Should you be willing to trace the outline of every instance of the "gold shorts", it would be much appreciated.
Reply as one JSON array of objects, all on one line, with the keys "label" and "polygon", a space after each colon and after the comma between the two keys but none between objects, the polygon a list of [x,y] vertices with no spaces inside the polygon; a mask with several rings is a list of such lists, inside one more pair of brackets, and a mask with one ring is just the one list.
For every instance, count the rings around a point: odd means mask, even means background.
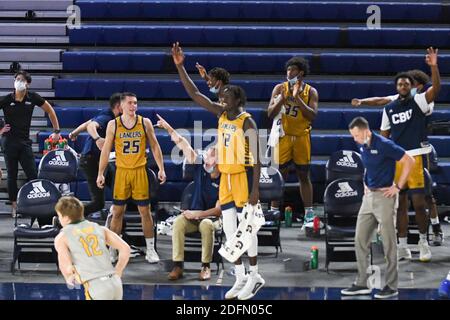
[{"label": "gold shorts", "polygon": [[141,167],[130,169],[128,169],[117,167],[114,179],[113,198],[113,204],[120,205],[124,205],[131,199],[139,206],[144,206],[150,204],[149,181],[146,166],[141,166]]},{"label": "gold shorts", "polygon": [[275,155],[279,154],[278,155],[278,159],[275,159],[275,162],[281,166],[288,165],[292,160],[296,166],[308,166],[311,161],[311,143],[310,134],[306,134],[301,136],[292,136],[286,135],[279,139],[279,144],[276,146]]}]

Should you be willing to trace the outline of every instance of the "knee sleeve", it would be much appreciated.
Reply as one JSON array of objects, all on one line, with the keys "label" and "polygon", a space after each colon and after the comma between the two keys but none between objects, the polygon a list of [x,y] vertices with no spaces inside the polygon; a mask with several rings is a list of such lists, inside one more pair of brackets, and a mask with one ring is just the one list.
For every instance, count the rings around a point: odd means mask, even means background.
[{"label": "knee sleeve", "polygon": [[247,251],[249,257],[253,257],[257,256],[258,252],[258,239],[257,234],[254,234],[252,237],[251,245]]},{"label": "knee sleeve", "polygon": [[231,238],[236,231],[237,229],[237,215],[236,208],[231,208],[222,211],[223,223],[223,229],[225,233],[227,240],[231,239]]}]

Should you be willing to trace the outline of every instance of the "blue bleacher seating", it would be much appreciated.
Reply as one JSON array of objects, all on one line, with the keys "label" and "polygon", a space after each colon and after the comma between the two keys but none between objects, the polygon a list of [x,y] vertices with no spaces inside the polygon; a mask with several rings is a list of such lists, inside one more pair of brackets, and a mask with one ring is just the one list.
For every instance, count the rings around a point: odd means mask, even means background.
[{"label": "blue bleacher seating", "polygon": [[[151,107],[139,107],[138,113],[156,123],[158,113],[176,128],[188,128],[200,142],[195,148],[204,148],[217,138],[213,131],[208,131],[207,138],[199,139],[203,132],[197,127],[194,131],[194,121],[201,121],[201,130],[217,128],[217,117],[199,107],[171,105],[158,101],[190,100],[176,74],[169,48],[173,42],[179,41],[185,50],[187,71],[199,79],[195,63],[199,62],[208,70],[214,67],[223,67],[232,74],[232,83],[243,87],[248,97],[247,111],[251,113],[259,128],[271,128],[264,105],[268,103],[274,86],[285,79],[285,62],[293,56],[299,55],[309,60],[312,77],[305,80],[319,90],[319,112],[313,124],[311,178],[314,184],[314,201],[322,201],[325,184],[325,160],[319,160],[340,149],[356,150],[356,144],[347,132],[348,123],[356,116],[363,116],[369,120],[371,128],[378,130],[381,122],[381,108],[351,108],[350,99],[394,94],[393,74],[414,68],[430,73],[424,60],[425,48],[431,46],[440,48],[439,63],[443,81],[432,120],[450,120],[450,110],[439,103],[450,103],[449,83],[446,78],[450,69],[450,55],[444,52],[450,48],[450,27],[444,24],[450,22],[450,11],[445,4],[436,2],[387,1],[375,2],[381,9],[383,23],[389,23],[380,29],[370,30],[362,24],[369,15],[367,8],[374,1],[362,0],[355,2],[339,0],[292,1],[178,0],[77,0],[75,4],[80,6],[84,22],[80,29],[69,29],[67,33],[71,46],[88,46],[95,49],[66,51],[62,53],[63,71],[86,74],[54,80],[55,99],[106,100],[113,92],[134,91],[140,100],[155,100]],[[160,201],[177,201],[188,182],[182,180],[181,157],[174,162],[170,157],[178,152],[168,134],[160,129],[155,129],[163,152],[168,181],[160,189]],[[82,102],[75,107],[55,106],[61,128],[69,130],[94,117],[105,108],[91,107]],[[444,202],[450,188],[450,161],[440,160],[439,170],[433,174],[439,204]],[[440,159],[450,157],[449,137],[445,136],[431,136],[430,141],[436,149]],[[72,189],[81,200],[89,200],[89,195],[85,178],[80,170]],[[68,143],[79,152],[82,148],[88,136],[83,132],[76,141]],[[201,92],[214,99],[203,80],[195,80]],[[37,135],[40,151],[49,132],[41,132]],[[332,108],[322,108],[321,102],[342,103]],[[131,73],[150,74],[138,78],[127,76]],[[297,182],[295,175],[291,173],[286,182]],[[116,75],[108,77],[108,73],[125,73],[123,77]],[[316,130],[331,130],[337,132],[325,133]],[[253,101],[261,101],[256,108]],[[136,51],[129,47],[142,47]]]},{"label": "blue bleacher seating", "polygon": [[[148,118],[155,124],[158,120],[156,114],[159,114],[175,128],[194,128],[194,121],[201,121],[202,129],[217,128],[217,117],[200,107],[160,107],[138,107],[138,114]],[[368,120],[371,127],[377,129],[379,128],[381,123],[382,109],[357,108],[353,108],[344,105],[340,108],[320,108],[316,118],[313,123],[313,128],[317,130],[347,130],[348,126],[352,119],[359,116],[363,116]],[[60,126],[63,128],[74,128],[84,122],[93,118],[104,109],[95,107],[62,107],[56,106],[55,110],[60,120]],[[250,113],[257,124],[258,128],[270,128],[271,122],[267,117],[266,110],[262,108],[249,107],[245,110]],[[435,109],[431,117],[431,121],[440,120],[450,120],[450,110]],[[51,125],[50,120],[48,120],[48,125]]]},{"label": "blue bleacher seating", "polygon": [[[186,100],[189,98],[184,88],[179,80],[159,80],[151,79],[139,80],[127,79],[123,80],[117,79],[110,80],[104,79],[55,79],[55,93],[57,98],[102,99],[107,99],[113,93],[127,91],[135,92],[140,99],[177,100],[181,99]],[[360,80],[356,81],[348,80],[307,80],[307,82],[317,89],[320,95],[320,101],[349,101],[353,98],[357,97],[361,98],[373,96],[383,96],[395,93],[395,87],[392,80]],[[234,80],[233,84],[242,86],[246,92],[248,100],[256,100],[269,101],[273,87],[284,79],[274,80],[262,80],[258,79],[252,80]],[[450,102],[450,90],[442,90],[437,100],[439,102]],[[196,84],[201,92],[208,93],[207,87],[204,81],[196,80]],[[449,86],[448,82],[443,81],[442,86]]]},{"label": "blue bleacher seating", "polygon": [[206,46],[231,46],[235,47],[246,46],[297,47],[380,47],[405,48],[423,48],[431,45],[440,48],[450,48],[449,28],[401,28],[387,27],[380,29],[368,29],[364,27],[350,27],[346,28],[334,27],[300,26],[232,26],[228,25],[200,26],[192,23],[191,25],[122,25],[118,26],[108,25],[83,25],[78,29],[72,29],[68,31],[70,43],[76,45],[167,45],[178,41],[185,46],[202,44]]},{"label": "blue bleacher seating", "polygon": [[[254,1],[237,2],[233,1],[179,1],[153,1],[131,0],[124,1],[86,0],[77,0],[77,4],[81,9],[84,18],[113,19],[161,19],[178,20],[182,19],[191,20],[215,20],[226,19],[258,21],[264,20],[271,21],[355,21],[360,22],[361,18],[367,16],[367,0],[355,2],[339,1],[272,1],[268,2]],[[415,3],[410,1],[407,6],[393,2],[377,3],[383,13],[383,21],[419,22],[423,21],[438,22],[445,22],[450,19],[449,14],[442,3]]]},{"label": "blue bleacher seating", "polygon": [[[94,71],[103,72],[173,72],[174,68],[171,56],[166,52],[136,52],[94,51],[72,52],[63,53],[63,68],[68,71],[90,72]],[[311,65],[311,73],[350,74],[374,74],[398,72],[417,68],[427,71],[428,67],[426,66],[423,54],[373,53],[318,53],[313,56],[319,62]],[[309,52],[292,51],[292,53],[242,52],[194,52],[186,53],[186,69],[190,72],[197,72],[194,62],[199,62],[208,70],[217,66],[223,67],[232,73],[246,73],[250,72],[267,73],[284,73],[284,63],[293,56],[298,55],[311,61],[313,55]],[[443,72],[450,68],[450,55],[442,54],[439,57],[439,63]]]}]

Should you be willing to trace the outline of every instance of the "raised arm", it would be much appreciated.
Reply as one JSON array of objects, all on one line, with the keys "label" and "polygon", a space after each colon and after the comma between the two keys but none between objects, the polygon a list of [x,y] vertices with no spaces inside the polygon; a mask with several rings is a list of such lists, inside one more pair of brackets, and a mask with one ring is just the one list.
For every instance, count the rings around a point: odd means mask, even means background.
[{"label": "raised arm", "polygon": [[157,123],[158,127],[165,129],[169,134],[171,136],[171,140],[175,143],[180,150],[182,150],[183,154],[186,159],[188,164],[193,164],[195,161],[197,157],[197,153],[195,151],[186,139],[182,136],[174,129],[171,127],[169,123],[158,114],[157,113],[157,118],[158,116],[159,120]]},{"label": "raised arm", "polygon": [[150,146],[151,149],[156,162],[159,169],[158,175],[158,179],[162,182],[159,183],[161,184],[165,183],[166,179],[166,175],[165,173],[163,155],[159,144],[156,138],[155,132],[153,126],[151,122],[148,118],[144,118],[144,123],[146,131],[147,138],[149,142]]},{"label": "raised arm", "polygon": [[285,102],[285,97],[283,91],[283,84],[279,84],[274,87],[267,111],[268,113],[268,117],[270,118],[274,118],[281,110],[281,109]]},{"label": "raised arm", "polygon": [[99,168],[97,180],[97,185],[100,189],[104,187],[105,180],[104,173],[107,167],[109,159],[109,156],[113,146],[114,138],[115,124],[115,120],[112,120],[108,122],[108,123],[105,140],[101,153],[99,163]]},{"label": "raised arm", "polygon": [[200,92],[188,74],[184,67],[184,54],[179,46],[179,42],[173,44],[172,51],[172,56],[177,69],[181,80],[186,91],[190,97],[193,101],[207,110],[218,116],[223,112],[222,106],[218,103],[213,102],[206,96],[201,93]]},{"label": "raised arm", "polygon": [[195,65],[198,70],[200,75],[205,81],[207,84],[210,80],[210,78],[205,68],[197,62],[196,65]]},{"label": "raised arm", "polygon": [[253,178],[252,189],[249,196],[249,203],[252,205],[257,205],[259,198],[259,185],[261,164],[259,154],[259,136],[256,124],[252,118],[247,118],[244,122],[243,128],[245,133],[245,137],[248,137],[249,141],[249,149],[252,154],[254,158],[253,174]]},{"label": "raised arm", "polygon": [[432,85],[431,87],[427,89],[425,96],[427,103],[430,103],[434,101],[437,97],[441,89],[440,74],[438,67],[437,61],[438,49],[434,49],[431,47],[427,49],[428,54],[426,56],[426,63],[430,66],[431,72]]}]

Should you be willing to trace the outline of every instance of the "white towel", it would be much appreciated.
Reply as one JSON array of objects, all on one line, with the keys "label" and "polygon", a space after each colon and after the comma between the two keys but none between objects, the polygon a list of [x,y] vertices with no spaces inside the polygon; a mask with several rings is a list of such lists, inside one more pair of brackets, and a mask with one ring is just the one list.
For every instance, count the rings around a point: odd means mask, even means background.
[{"label": "white towel", "polygon": [[252,235],[258,232],[262,225],[264,225],[265,221],[264,215],[260,204],[253,206],[246,204],[241,214],[242,218],[236,231],[230,239],[229,238],[219,251],[219,252],[224,258],[233,263],[245,252],[249,249],[252,239]]},{"label": "white towel", "polygon": [[278,114],[274,117],[272,126],[268,142],[269,147],[274,147],[278,144],[279,140],[279,138],[283,137],[285,134],[282,124],[282,116],[286,111],[285,112],[285,107],[283,106]]}]

